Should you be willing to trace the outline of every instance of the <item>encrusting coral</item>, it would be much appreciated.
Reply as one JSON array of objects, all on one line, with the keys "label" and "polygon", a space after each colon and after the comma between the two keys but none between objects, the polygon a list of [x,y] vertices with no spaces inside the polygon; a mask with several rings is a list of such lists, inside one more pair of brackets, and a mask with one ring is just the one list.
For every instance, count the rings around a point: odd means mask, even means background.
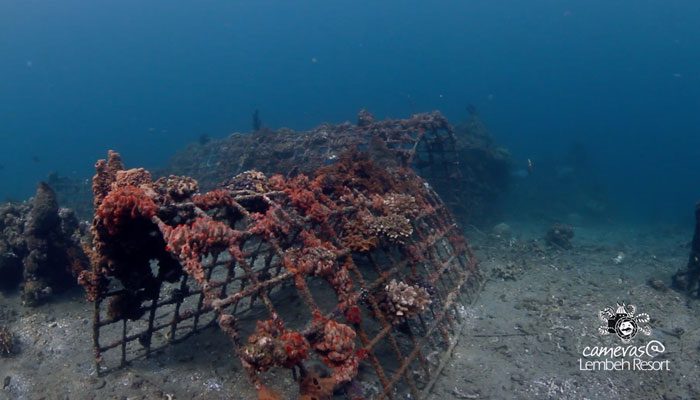
[{"label": "encrusting coral", "polygon": [[232,229],[224,223],[204,218],[196,218],[193,222],[172,228],[166,225],[161,226],[164,239],[167,243],[166,250],[176,255],[182,262],[187,273],[200,283],[204,283],[205,277],[205,272],[201,262],[201,256],[205,254],[218,254],[230,248],[232,253],[237,253],[236,246],[242,233]]},{"label": "encrusting coral", "polygon": [[350,381],[356,376],[360,361],[366,356],[363,350],[355,350],[356,331],[349,326],[330,319],[323,318],[317,315],[314,322],[321,325],[322,327],[319,333],[319,340],[314,341],[314,349],[322,355],[324,363],[332,370],[332,376],[336,386]]},{"label": "encrusting coral", "polygon": [[248,339],[248,343],[241,349],[241,358],[245,367],[257,372],[263,372],[273,367],[280,367],[291,368],[300,364],[308,357],[310,348],[308,341],[298,332],[285,329],[282,322],[278,319],[274,318],[269,320],[257,321],[256,331]]}]

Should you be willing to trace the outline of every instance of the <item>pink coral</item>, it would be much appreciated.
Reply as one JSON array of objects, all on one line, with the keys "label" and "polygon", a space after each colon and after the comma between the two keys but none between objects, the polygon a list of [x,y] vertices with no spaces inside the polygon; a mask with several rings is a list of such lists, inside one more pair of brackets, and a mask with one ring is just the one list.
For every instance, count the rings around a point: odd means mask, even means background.
[{"label": "pink coral", "polygon": [[224,223],[201,217],[196,219],[190,225],[180,225],[174,228],[161,226],[167,245],[167,249],[181,259],[187,272],[202,284],[206,282],[205,273],[201,261],[204,256],[221,252],[234,245],[240,237],[240,232],[231,229]]},{"label": "pink coral", "polygon": [[331,320],[327,320],[323,326],[322,335],[322,339],[314,344],[315,350],[323,355],[323,360],[333,371],[333,377],[337,384],[348,382],[354,378],[357,374],[360,358],[355,351],[355,345],[356,333],[350,326]]},{"label": "pink coral", "polygon": [[248,339],[248,344],[244,346],[241,352],[242,359],[246,367],[256,372],[260,372],[265,371],[275,366],[279,366],[290,368],[299,364],[308,357],[310,346],[307,340],[298,332],[291,330],[287,330],[279,319],[274,318],[267,320],[256,322],[256,330]]}]

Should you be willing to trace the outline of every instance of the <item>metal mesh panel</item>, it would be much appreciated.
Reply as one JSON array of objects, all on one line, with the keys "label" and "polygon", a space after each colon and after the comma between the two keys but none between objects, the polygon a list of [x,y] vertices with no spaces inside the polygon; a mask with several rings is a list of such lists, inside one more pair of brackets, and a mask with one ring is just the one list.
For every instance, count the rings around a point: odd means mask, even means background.
[{"label": "metal mesh panel", "polygon": [[[153,181],[145,170],[125,170],[114,152],[109,161],[100,163],[95,181],[96,216],[93,226],[94,241],[93,270],[80,277],[94,303],[94,345],[98,372],[115,368],[186,338],[197,331],[217,323],[230,338],[254,386],[263,392],[275,384],[268,371],[280,368],[290,368],[299,382],[301,395],[328,398],[339,389],[352,398],[364,396],[358,388],[358,380],[382,387],[376,398],[393,398],[404,391],[420,399],[441,370],[440,356],[447,352],[459,333],[458,306],[461,294],[473,295],[479,280],[476,261],[447,208],[428,184],[406,168],[382,168],[355,154],[317,172],[313,178],[269,178],[251,171],[238,176],[216,191],[196,195],[196,183],[180,176]],[[307,368],[314,359],[326,366],[329,374],[323,376]],[[370,367],[358,375],[359,364]]]}]

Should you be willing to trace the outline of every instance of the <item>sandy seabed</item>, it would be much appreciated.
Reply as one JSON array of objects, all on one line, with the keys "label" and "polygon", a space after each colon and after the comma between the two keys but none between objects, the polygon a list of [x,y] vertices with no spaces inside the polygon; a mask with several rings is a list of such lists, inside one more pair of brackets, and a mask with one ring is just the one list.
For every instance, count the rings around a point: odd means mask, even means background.
[{"label": "sandy seabed", "polygon": [[[667,288],[672,275],[687,262],[691,230],[674,227],[577,227],[572,250],[547,247],[541,238],[546,227],[512,223],[511,235],[499,236],[469,228],[466,232],[479,258],[486,284],[475,303],[462,306],[463,331],[452,358],[434,388],[430,399],[677,399],[700,398],[700,366],[697,362],[700,343],[700,301],[690,301],[682,294]],[[229,339],[216,329],[210,329],[147,360],[135,361],[127,368],[99,377],[94,374],[91,328],[92,308],[77,290],[39,308],[30,310],[21,306],[17,295],[0,296],[0,320],[16,334],[18,354],[0,360],[0,399],[252,399],[256,396],[232,353]],[[636,306],[636,314],[647,313],[650,335],[640,332],[627,344],[614,334],[601,336],[599,311],[622,302]],[[290,390],[295,386],[290,374],[279,372],[277,378]],[[654,278],[667,285],[649,285]]]}]

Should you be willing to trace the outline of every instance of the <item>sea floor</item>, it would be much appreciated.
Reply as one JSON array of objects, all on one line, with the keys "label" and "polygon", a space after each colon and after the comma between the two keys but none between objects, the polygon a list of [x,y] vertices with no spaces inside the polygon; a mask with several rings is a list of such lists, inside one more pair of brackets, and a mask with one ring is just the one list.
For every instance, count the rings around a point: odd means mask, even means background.
[{"label": "sea floor", "polygon": [[[477,253],[486,282],[477,302],[463,306],[463,334],[454,351],[452,360],[435,386],[431,399],[675,399],[700,398],[700,366],[697,362],[700,342],[700,301],[688,302],[684,295],[667,288],[673,273],[686,263],[691,230],[674,227],[577,227],[572,250],[548,247],[541,238],[546,226],[512,223],[511,235],[496,235],[468,227],[467,234]],[[94,375],[91,328],[91,307],[78,290],[37,309],[24,309],[16,295],[0,295],[0,322],[10,327],[18,339],[18,355],[0,359],[0,399],[254,399],[255,395],[232,352],[229,340],[216,329],[210,329],[147,360],[136,361],[127,368],[99,377]],[[649,360],[667,362],[669,371],[624,370],[620,371],[582,370],[581,361],[600,360],[581,356],[586,347],[642,346],[653,340],[662,343],[664,352]],[[599,335],[599,311],[622,302],[636,306],[636,314],[648,313],[651,335],[639,334],[627,345],[614,335]],[[285,373],[278,376],[282,387],[293,387],[291,376]],[[648,284],[654,278],[665,284]]]},{"label": "sea floor", "polygon": [[[468,232],[480,258],[482,271],[488,279],[478,301],[464,308],[466,326],[451,362],[433,391],[432,399],[678,399],[700,398],[700,367],[698,363],[700,339],[700,301],[689,302],[685,296],[668,288],[673,274],[686,263],[692,231],[678,228],[577,228],[572,250],[547,248],[539,239],[542,229],[514,225],[512,237],[500,237],[475,231]],[[599,332],[599,311],[622,302],[636,306],[636,314],[649,313],[651,336],[638,333],[627,345],[614,334],[603,337]],[[584,362],[602,360],[607,357],[582,357],[586,347],[644,346],[654,340],[660,342],[666,351],[653,357],[637,357],[642,361],[662,361],[658,363],[635,363],[634,357],[609,357],[611,362],[625,358],[632,367],[663,368],[666,364],[670,370],[593,370]]]}]

